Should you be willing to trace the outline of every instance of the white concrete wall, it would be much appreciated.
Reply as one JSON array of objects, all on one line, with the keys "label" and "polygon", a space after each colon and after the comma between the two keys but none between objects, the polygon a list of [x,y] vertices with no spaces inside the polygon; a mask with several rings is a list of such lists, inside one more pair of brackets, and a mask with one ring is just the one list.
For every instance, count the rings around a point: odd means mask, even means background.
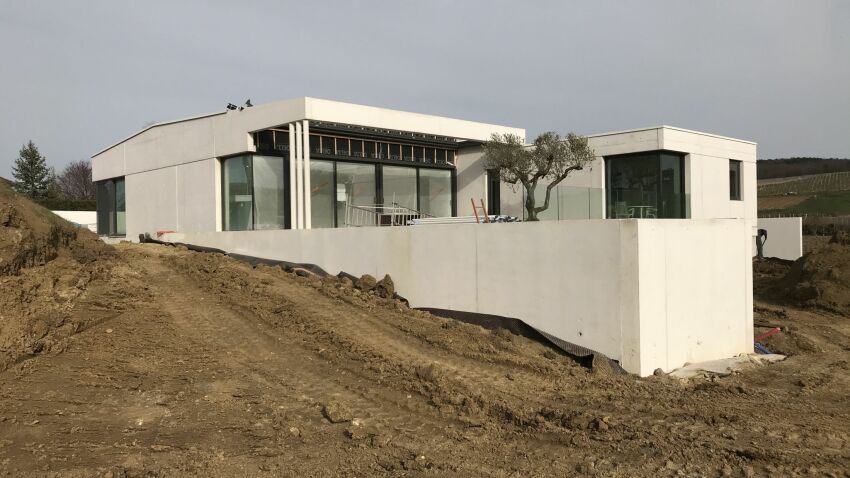
[{"label": "white concrete wall", "polygon": [[315,263],[334,274],[342,270],[357,275],[368,273],[379,277],[389,272],[399,291],[416,307],[431,307],[515,317],[565,340],[596,350],[618,360],[629,371],[648,376],[658,367],[670,370],[690,361],[714,359],[752,351],[752,290],[751,247],[746,220],[584,220],[482,225],[440,225],[411,227],[180,233],[164,235],[165,240],[219,248],[231,252],[287,261]]},{"label": "white concrete wall", "polygon": [[[758,228],[767,230],[767,239],[764,245],[764,249],[763,253],[764,257],[770,257],[788,260],[795,260],[803,256],[802,222],[802,218],[798,217],[791,217],[787,218],[758,218]],[[754,245],[753,252],[754,256],[758,253]]]},{"label": "white concrete wall", "polygon": [[639,262],[641,375],[650,374],[655,367],[668,371],[684,364],[716,359],[753,351],[752,272],[748,221],[742,220],[640,220],[638,245]]},{"label": "white concrete wall", "polygon": [[66,220],[87,228],[93,232],[97,232],[97,215],[96,211],[51,211],[55,214]]},{"label": "white concrete wall", "polygon": [[486,184],[486,178],[483,159],[483,149],[479,146],[462,149],[458,151],[456,158],[457,184],[457,216],[469,216],[473,215],[472,205],[470,199],[474,200],[476,204],[480,204],[481,200],[487,201]]},{"label": "white concrete wall", "polygon": [[125,176],[126,236],[129,240],[136,241],[139,233],[162,231],[216,231],[218,220],[218,184],[216,178],[217,159],[209,159],[200,161],[138,173]]}]

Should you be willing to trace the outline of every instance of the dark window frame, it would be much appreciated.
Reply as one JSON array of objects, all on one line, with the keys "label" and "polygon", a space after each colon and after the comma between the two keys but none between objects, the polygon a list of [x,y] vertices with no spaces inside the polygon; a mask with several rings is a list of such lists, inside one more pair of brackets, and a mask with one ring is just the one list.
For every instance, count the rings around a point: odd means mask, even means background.
[{"label": "dark window frame", "polygon": [[687,193],[685,180],[687,163],[685,159],[687,155],[685,153],[663,149],[604,156],[603,161],[605,169],[605,191],[604,195],[605,201],[605,219],[612,219],[610,206],[609,202],[613,189],[610,184],[610,172],[609,161],[614,160],[631,158],[652,155],[657,155],[657,173],[659,188],[662,180],[661,172],[662,154],[677,156],[679,160],[679,179],[681,186],[681,201],[680,206],[682,213],[680,218],[686,218],[690,217],[690,212],[688,209]]},{"label": "dark window frame", "polygon": [[743,175],[742,161],[739,160],[729,159],[729,175],[730,195],[729,199],[733,201],[743,201],[742,186],[742,173]]},{"label": "dark window frame", "polygon": [[[220,218],[222,231],[232,231],[227,226],[225,219],[225,210],[228,206],[227,201],[227,197],[224,192],[226,178],[224,172],[224,164],[227,160],[245,156],[249,156],[251,163],[251,174],[253,175],[254,168],[253,167],[254,156],[261,156],[280,157],[283,161],[283,180],[284,188],[283,201],[284,223],[283,230],[292,228],[291,205],[291,200],[289,192],[290,179],[289,164],[289,156],[276,151],[258,153],[248,152],[219,157],[220,179],[220,199],[221,209]],[[252,177],[251,182],[251,207],[252,211],[251,224],[251,228],[237,231],[276,230],[274,229],[256,229],[256,202],[255,185]]]},{"label": "dark window frame", "polygon": [[[99,181],[95,182],[96,196],[96,210],[97,234],[101,236],[114,237],[126,237],[126,178],[122,176]],[[124,231],[118,232],[118,222],[117,218],[118,210],[118,206],[117,183],[123,183],[124,199],[123,197],[125,218]]]}]

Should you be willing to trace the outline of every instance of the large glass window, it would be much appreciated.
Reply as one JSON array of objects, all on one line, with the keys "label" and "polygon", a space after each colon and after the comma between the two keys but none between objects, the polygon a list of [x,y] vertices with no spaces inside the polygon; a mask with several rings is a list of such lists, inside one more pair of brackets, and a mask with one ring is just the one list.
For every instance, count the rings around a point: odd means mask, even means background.
[{"label": "large glass window", "polygon": [[281,229],[285,227],[284,197],[284,160],[280,157],[255,156],[253,158],[253,189],[254,209],[253,213],[254,221],[253,228],[258,230],[265,229]]},{"label": "large glass window", "polygon": [[390,144],[389,147],[390,155],[390,159],[396,160],[400,160],[401,158],[401,146],[397,144]]},{"label": "large glass window", "polygon": [[253,177],[251,169],[251,156],[239,156],[224,160],[222,166],[223,194],[224,207],[223,216],[223,230],[230,231],[251,230],[253,223],[253,187],[252,183]]},{"label": "large glass window", "polygon": [[400,166],[383,166],[382,178],[383,180],[383,205],[388,206],[395,204],[413,210],[417,209],[417,179],[416,168]]},{"label": "large glass window", "polygon": [[427,169],[422,167],[419,171],[419,211],[435,217],[450,217],[452,213],[452,197],[451,174],[451,170]]},{"label": "large glass window", "polygon": [[318,135],[310,134],[309,139],[309,148],[311,153],[318,154],[322,153],[320,142],[320,138]]},{"label": "large glass window", "polygon": [[123,177],[96,182],[97,233],[100,235],[108,235],[113,236],[126,234],[125,181]]},{"label": "large glass window", "polygon": [[115,235],[126,235],[126,215],[125,192],[125,181],[123,178],[115,180],[115,209],[116,213],[115,224]]},{"label": "large glass window", "polygon": [[334,195],[335,190],[334,177],[334,162],[330,161],[311,160],[310,164],[311,184],[311,227],[316,228],[331,228],[335,226],[334,215],[335,200]]},{"label": "large glass window", "polygon": [[661,152],[651,152],[631,155],[605,157],[607,218],[685,218],[685,195],[683,177],[683,156]]},{"label": "large glass window", "polygon": [[741,200],[741,161],[735,160],[730,160],[729,163],[730,196],[730,200]]},{"label": "large glass window", "polygon": [[353,225],[374,225],[374,217],[364,210],[356,208],[356,206],[374,206],[376,202],[376,182],[375,165],[371,164],[343,163],[339,162],[337,166],[336,200],[337,216],[337,223],[338,227]]}]

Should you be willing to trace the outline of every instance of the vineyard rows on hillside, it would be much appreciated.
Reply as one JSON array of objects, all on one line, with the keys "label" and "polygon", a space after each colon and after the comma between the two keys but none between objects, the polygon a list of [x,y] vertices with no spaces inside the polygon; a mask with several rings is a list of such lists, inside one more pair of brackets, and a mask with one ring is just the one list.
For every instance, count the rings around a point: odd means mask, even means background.
[{"label": "vineyard rows on hillside", "polygon": [[840,172],[836,173],[830,173],[807,176],[790,181],[777,183],[763,184],[758,187],[758,192],[759,196],[775,196],[791,194],[811,193],[825,191],[831,191],[850,190],[850,172]]}]

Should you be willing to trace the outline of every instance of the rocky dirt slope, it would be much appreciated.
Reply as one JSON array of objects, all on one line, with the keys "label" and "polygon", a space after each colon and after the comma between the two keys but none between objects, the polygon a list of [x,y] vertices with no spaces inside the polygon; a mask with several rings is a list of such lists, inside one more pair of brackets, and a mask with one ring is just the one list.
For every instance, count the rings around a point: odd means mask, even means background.
[{"label": "rocky dirt slope", "polygon": [[62,351],[69,336],[90,326],[115,315],[133,298],[133,274],[123,263],[114,260],[115,252],[87,230],[78,229],[45,209],[14,193],[4,181],[0,186],[0,372],[13,364],[40,354]]},{"label": "rocky dirt slope", "polygon": [[[760,331],[777,324],[786,329],[766,344],[793,355],[784,362],[723,378],[680,381],[662,377],[641,378],[596,373],[544,345],[504,331],[490,331],[408,309],[402,302],[357,288],[345,280],[300,277],[270,266],[251,267],[227,257],[156,245],[101,246],[78,234],[49,261],[3,277],[2,300],[19,312],[3,313],[4,343],[45,345],[13,347],[0,378],[0,475],[15,476],[641,476],[846,476],[850,461],[850,330],[846,316],[796,309],[760,299],[756,315]],[[762,281],[778,281],[784,273],[779,266],[774,273],[760,275]]]}]

